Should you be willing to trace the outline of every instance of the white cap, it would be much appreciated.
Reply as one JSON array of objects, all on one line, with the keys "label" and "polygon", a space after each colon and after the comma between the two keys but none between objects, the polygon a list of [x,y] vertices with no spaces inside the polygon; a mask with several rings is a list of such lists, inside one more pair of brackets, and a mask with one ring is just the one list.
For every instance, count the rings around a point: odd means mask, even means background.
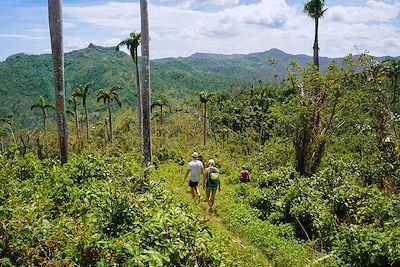
[{"label": "white cap", "polygon": [[208,162],[208,166],[215,166],[215,161],[212,159],[211,158]]}]

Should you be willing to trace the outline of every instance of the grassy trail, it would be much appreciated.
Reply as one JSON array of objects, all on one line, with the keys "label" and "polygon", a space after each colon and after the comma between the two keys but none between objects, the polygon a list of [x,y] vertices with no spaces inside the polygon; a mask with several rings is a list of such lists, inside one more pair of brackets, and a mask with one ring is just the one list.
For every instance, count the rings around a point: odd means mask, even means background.
[{"label": "grassy trail", "polygon": [[[183,184],[183,178],[186,168],[173,163],[167,163],[161,165],[152,175],[153,179],[161,181],[165,186],[165,190],[170,193],[173,198],[176,202],[185,204],[200,220],[207,220],[207,225],[211,231],[214,239],[225,245],[225,249],[235,260],[236,266],[273,266],[268,261],[264,254],[257,248],[252,245],[244,236],[239,236],[228,229],[228,228],[222,221],[218,215],[212,215],[207,212],[207,204],[204,200],[205,198],[205,194],[204,190],[199,190],[202,198],[200,202],[193,200],[190,194],[190,190],[187,183]],[[230,185],[226,183],[222,183],[221,192],[217,192],[216,201],[214,206],[217,212],[223,205],[227,204],[228,198],[224,196],[233,190]]]}]

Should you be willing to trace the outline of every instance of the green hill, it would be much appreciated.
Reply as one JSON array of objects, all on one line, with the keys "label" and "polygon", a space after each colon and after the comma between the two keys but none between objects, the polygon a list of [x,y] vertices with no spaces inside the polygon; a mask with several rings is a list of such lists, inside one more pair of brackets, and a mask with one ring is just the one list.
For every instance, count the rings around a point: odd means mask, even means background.
[{"label": "green hill", "polygon": [[[289,55],[277,49],[272,49],[265,52],[242,55],[225,55],[198,53],[186,58],[181,57],[152,60],[151,65],[151,80],[153,97],[165,92],[172,98],[183,101],[191,98],[194,92],[207,91],[225,91],[237,86],[250,86],[258,81],[276,83],[285,75],[287,65],[292,59],[296,59],[303,65],[313,59],[307,55]],[[53,90],[52,62],[50,54],[36,55],[17,54],[9,57],[4,61],[0,63],[0,117],[12,114],[17,128],[33,127],[40,118],[40,111],[30,112],[30,107],[40,94],[53,101],[54,95]],[[68,98],[76,85],[91,81],[95,82],[91,95],[90,113],[103,110],[102,106],[94,102],[96,91],[102,88],[118,85],[123,88],[120,94],[124,105],[134,106],[135,100],[135,80],[131,58],[123,52],[115,52],[114,48],[99,47],[91,44],[86,48],[65,54],[65,70],[66,92]],[[340,59],[321,58],[321,69],[324,70],[331,61]],[[267,58],[276,58],[280,63],[272,66]]]}]

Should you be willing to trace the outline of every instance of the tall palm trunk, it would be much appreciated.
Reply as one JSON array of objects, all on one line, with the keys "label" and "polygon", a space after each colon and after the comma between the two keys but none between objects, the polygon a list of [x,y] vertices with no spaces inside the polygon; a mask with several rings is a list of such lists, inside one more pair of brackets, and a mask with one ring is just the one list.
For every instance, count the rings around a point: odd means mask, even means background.
[{"label": "tall palm trunk", "polygon": [[74,110],[75,123],[76,135],[78,138],[79,136],[79,126],[78,115],[76,107]]},{"label": "tall palm trunk", "polygon": [[392,104],[393,103],[397,102],[397,83],[398,77],[395,73],[396,76],[394,78],[393,77],[391,82],[392,84],[393,96]]},{"label": "tall palm trunk", "polygon": [[47,131],[46,116],[45,110],[46,109],[42,109],[43,123],[43,127],[45,134]]},{"label": "tall palm trunk", "polygon": [[60,156],[61,164],[68,162],[68,140],[66,120],[65,105],[64,76],[64,63],[63,42],[62,11],[61,0],[48,0],[49,23],[51,42],[53,65],[55,84],[55,93],[57,120],[58,131],[60,151]]},{"label": "tall palm trunk", "polygon": [[313,49],[313,60],[315,65],[319,68],[319,54],[318,37],[318,32],[319,20],[317,19],[315,19],[315,33]]},{"label": "tall palm trunk", "polygon": [[206,125],[207,109],[207,103],[204,103],[203,119],[203,145],[206,146]]},{"label": "tall palm trunk", "polygon": [[113,138],[112,123],[112,118],[111,107],[110,102],[108,102],[109,122],[109,142],[112,143]]},{"label": "tall palm trunk", "polygon": [[149,44],[149,32],[148,17],[147,0],[140,0],[140,4],[141,24],[141,32],[142,44],[141,48],[142,56],[142,93],[143,131],[143,141],[144,163],[147,164],[152,164],[151,134],[150,99],[151,99],[150,76]]},{"label": "tall palm trunk", "polygon": [[87,139],[89,139],[89,128],[88,115],[88,111],[86,97],[83,100],[84,109],[85,113],[85,119],[86,135]]},{"label": "tall palm trunk", "polygon": [[136,60],[134,61],[135,65],[136,77],[136,87],[137,103],[138,123],[138,129],[139,135],[143,135],[143,129],[142,125],[143,125],[142,105],[142,98],[141,93],[142,95],[140,84],[139,68],[138,63],[137,48],[135,48],[135,54]]},{"label": "tall palm trunk", "polygon": [[163,105],[160,105],[160,124],[162,128],[163,125]]}]

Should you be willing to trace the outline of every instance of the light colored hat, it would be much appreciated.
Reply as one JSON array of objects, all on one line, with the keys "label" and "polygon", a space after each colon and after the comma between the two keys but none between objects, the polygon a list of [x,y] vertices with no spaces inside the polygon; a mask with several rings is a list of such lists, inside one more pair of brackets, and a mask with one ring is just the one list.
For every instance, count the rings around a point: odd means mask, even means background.
[{"label": "light colored hat", "polygon": [[199,156],[197,152],[193,152],[191,156],[194,158],[198,158]]},{"label": "light colored hat", "polygon": [[215,165],[215,161],[212,159],[211,158],[208,162],[208,166],[214,166]]}]

